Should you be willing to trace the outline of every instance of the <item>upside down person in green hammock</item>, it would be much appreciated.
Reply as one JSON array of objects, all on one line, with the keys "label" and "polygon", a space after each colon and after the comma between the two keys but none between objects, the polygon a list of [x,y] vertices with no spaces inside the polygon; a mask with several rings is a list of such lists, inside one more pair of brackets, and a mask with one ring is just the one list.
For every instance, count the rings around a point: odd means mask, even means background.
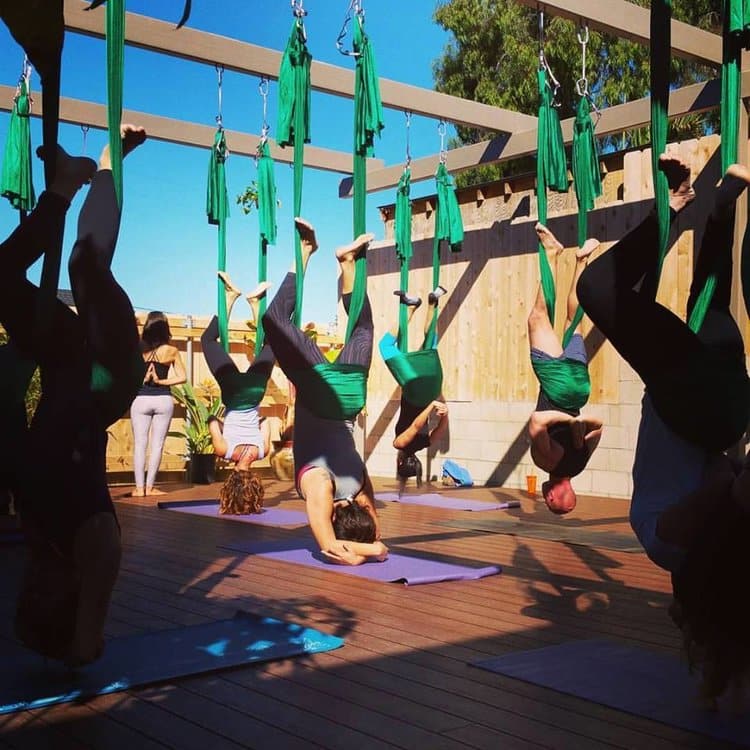
[{"label": "upside down person in green hammock", "polygon": [[[258,476],[250,471],[252,464],[268,454],[270,439],[268,424],[259,420],[259,407],[274,365],[275,358],[268,341],[255,356],[249,368],[242,373],[219,341],[220,334],[218,318],[214,316],[201,337],[202,350],[209,368],[219,385],[225,412],[223,420],[213,417],[209,418],[208,426],[215,454],[234,463],[234,468],[220,490],[219,512],[223,514],[261,513],[264,495],[264,488]],[[241,293],[233,284],[226,273],[218,272],[225,289],[227,319]],[[255,323],[259,320],[260,299],[271,285],[263,281],[255,290],[246,296],[253,312]]]},{"label": "upside down person in green hammock", "polygon": [[[402,491],[406,479],[416,475],[418,487],[421,483],[421,464],[415,454],[422,449],[427,448],[444,434],[448,426],[448,408],[442,397],[443,374],[437,347],[437,336],[432,321],[440,297],[447,293],[444,287],[438,286],[428,297],[429,309],[425,319],[424,338],[421,349],[411,352],[402,352],[398,345],[399,329],[398,321],[379,341],[379,350],[385,363],[402,389],[399,414],[395,430],[396,435],[392,445],[398,450],[397,473]],[[407,325],[422,302],[421,298],[408,296],[403,290],[393,292],[400,298],[400,303],[408,307]],[[430,430],[430,419],[434,416],[437,421]]]},{"label": "upside down person in green hammock", "polygon": [[[295,272],[294,267],[284,280],[263,318],[265,333],[280,366],[296,388],[294,431],[294,454],[297,490],[305,501],[311,529],[323,555],[333,563],[356,566],[369,560],[383,560],[387,555],[388,549],[380,540],[378,517],[374,505],[373,488],[364,463],[355,446],[353,434],[353,420],[365,405],[366,382],[372,356],[373,336],[372,312],[366,294],[361,312],[348,340],[334,364],[327,361],[313,340],[302,332],[291,320],[295,307]],[[342,272],[342,301],[348,313],[355,287],[356,261],[372,239],[372,235],[360,235],[351,243],[335,251]],[[317,247],[314,228],[304,220],[298,218],[294,220],[301,240],[303,271]]]},{"label": "upside down person in green hammock", "polygon": [[[600,440],[603,426],[600,420],[580,416],[580,410],[588,400],[590,389],[587,355],[579,326],[564,349],[551,323],[541,282],[536,299],[528,319],[528,328],[531,363],[540,385],[538,401],[529,421],[529,431],[532,459],[537,467],[549,473],[549,480],[543,483],[542,490],[547,507],[556,514],[565,514],[574,509],[577,498],[569,480],[583,470]],[[587,264],[590,255],[599,245],[598,240],[590,239],[576,253],[576,269],[567,302],[566,330],[571,324],[578,308],[576,284]],[[536,231],[554,273],[557,258],[563,247],[553,234],[542,224],[536,224]]]}]

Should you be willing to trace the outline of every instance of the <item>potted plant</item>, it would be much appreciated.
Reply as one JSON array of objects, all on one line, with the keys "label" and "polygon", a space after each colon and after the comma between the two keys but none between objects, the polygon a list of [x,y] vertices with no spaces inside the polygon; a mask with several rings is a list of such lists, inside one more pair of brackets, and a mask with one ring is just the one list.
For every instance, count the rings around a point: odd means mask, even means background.
[{"label": "potted plant", "polygon": [[215,481],[215,466],[216,460],[208,427],[209,419],[213,417],[220,418],[224,412],[220,396],[214,392],[213,384],[205,383],[200,386],[202,393],[198,394],[188,382],[180,386],[172,387],[172,394],[176,401],[185,408],[186,412],[184,431],[169,431],[168,436],[183,438],[186,442],[187,453],[186,457],[189,461],[189,479],[191,483],[209,484]]}]

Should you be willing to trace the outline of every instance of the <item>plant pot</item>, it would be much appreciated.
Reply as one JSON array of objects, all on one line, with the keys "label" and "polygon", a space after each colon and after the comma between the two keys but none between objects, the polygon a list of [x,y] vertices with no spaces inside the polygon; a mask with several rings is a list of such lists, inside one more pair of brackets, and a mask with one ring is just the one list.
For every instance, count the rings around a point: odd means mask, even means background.
[{"label": "plant pot", "polygon": [[293,481],[295,477],[293,450],[293,441],[273,441],[273,449],[269,456],[269,461],[272,469],[277,479],[282,480]]},{"label": "plant pot", "polygon": [[210,454],[191,454],[189,464],[189,481],[193,484],[210,484],[214,482],[216,477],[216,455],[212,453]]}]

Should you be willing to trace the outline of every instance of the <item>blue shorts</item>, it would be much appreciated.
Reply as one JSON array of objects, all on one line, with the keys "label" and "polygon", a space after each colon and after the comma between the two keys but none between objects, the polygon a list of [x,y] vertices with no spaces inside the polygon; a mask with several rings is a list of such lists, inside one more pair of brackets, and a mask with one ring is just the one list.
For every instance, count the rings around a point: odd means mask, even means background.
[{"label": "blue shorts", "polygon": [[544,360],[567,359],[578,361],[584,364],[588,364],[588,359],[582,334],[575,333],[570,340],[560,356],[554,357],[543,351],[532,347],[531,352],[531,360]]}]

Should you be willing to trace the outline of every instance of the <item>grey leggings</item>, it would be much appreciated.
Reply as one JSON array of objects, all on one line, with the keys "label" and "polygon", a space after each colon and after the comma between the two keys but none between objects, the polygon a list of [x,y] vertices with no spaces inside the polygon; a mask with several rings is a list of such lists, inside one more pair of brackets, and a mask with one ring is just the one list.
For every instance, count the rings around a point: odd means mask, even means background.
[{"label": "grey leggings", "polygon": [[146,489],[152,489],[160,466],[165,441],[174,410],[174,402],[170,394],[161,395],[140,395],[135,398],[131,406],[130,413],[134,439],[134,468],[136,489],[142,491],[144,487],[144,477],[146,466],[146,451],[149,440],[149,430],[151,430],[150,453],[145,484]]}]

